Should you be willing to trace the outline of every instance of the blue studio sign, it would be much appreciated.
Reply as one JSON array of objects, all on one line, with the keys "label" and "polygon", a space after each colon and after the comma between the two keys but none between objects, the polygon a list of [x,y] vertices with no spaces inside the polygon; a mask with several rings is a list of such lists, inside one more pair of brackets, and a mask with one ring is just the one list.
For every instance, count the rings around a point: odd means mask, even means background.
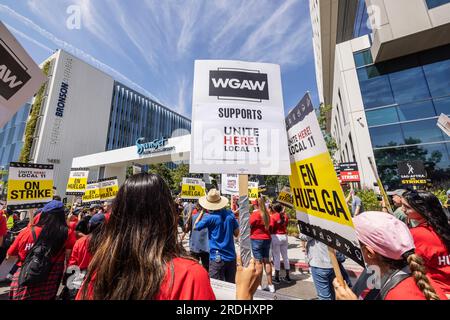
[{"label": "blue studio sign", "polygon": [[140,155],[151,153],[157,151],[161,148],[165,146],[168,140],[168,139],[163,137],[158,139],[156,139],[150,142],[144,142],[145,138],[141,137],[142,138],[137,139],[136,143],[137,149],[137,153]]}]

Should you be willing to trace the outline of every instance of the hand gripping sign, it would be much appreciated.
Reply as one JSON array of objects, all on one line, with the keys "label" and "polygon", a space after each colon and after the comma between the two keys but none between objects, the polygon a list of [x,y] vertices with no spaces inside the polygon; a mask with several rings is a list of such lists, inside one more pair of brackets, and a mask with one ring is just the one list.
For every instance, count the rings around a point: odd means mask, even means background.
[{"label": "hand gripping sign", "polygon": [[98,203],[101,201],[100,192],[100,183],[97,181],[91,181],[93,182],[88,182],[84,195],[82,197],[82,203],[85,204],[89,204]]},{"label": "hand gripping sign", "polygon": [[7,203],[7,207],[13,210],[43,207],[46,203],[52,200],[53,194],[53,165],[45,164],[31,164],[12,162],[9,167],[8,186]]},{"label": "hand gripping sign", "polygon": [[196,200],[200,198],[201,197],[205,196],[206,192],[205,191],[205,184],[202,179],[190,178],[183,178],[182,181],[181,197],[182,199],[191,200]]},{"label": "hand gripping sign", "polygon": [[89,168],[72,168],[70,172],[69,178],[66,190],[66,195],[73,195],[78,196],[83,195],[86,189],[89,172]]},{"label": "hand gripping sign", "polygon": [[364,267],[364,262],[354,228],[349,208],[345,202],[344,195],[335,173],[333,164],[325,143],[309,94],[306,94],[296,107],[290,112],[286,119],[286,125],[288,132],[288,140],[292,174],[290,178],[291,191],[293,196],[293,203],[302,233],[324,243],[330,247],[336,249]]},{"label": "hand gripping sign", "polygon": [[99,189],[100,196],[100,200],[103,201],[113,200],[116,196],[118,192],[119,188],[119,185],[117,177],[110,177],[112,178],[107,178],[99,180],[99,185],[100,191]]}]

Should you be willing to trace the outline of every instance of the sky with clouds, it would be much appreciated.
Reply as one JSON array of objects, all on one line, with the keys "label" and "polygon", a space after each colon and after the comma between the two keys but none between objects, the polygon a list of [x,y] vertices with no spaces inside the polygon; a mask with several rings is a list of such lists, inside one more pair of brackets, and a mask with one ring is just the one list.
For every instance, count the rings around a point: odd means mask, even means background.
[{"label": "sky with clouds", "polygon": [[[0,18],[8,27],[37,63],[41,63],[56,49],[62,48],[113,76],[117,80],[132,87],[176,111],[190,118],[191,112],[194,59],[230,59],[276,63],[281,65],[284,102],[286,112],[293,108],[306,91],[310,91],[314,104],[318,103],[314,66],[311,25],[308,0],[85,0],[2,0],[0,4]],[[80,11],[81,23],[79,29],[69,29],[66,23],[74,9]]]}]

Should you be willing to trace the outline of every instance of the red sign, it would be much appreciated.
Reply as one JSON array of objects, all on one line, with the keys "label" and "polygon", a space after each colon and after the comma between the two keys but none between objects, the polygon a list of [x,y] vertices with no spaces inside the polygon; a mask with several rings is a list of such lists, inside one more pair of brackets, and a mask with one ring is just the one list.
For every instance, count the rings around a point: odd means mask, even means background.
[{"label": "red sign", "polygon": [[359,182],[360,180],[359,171],[341,171],[340,174],[341,181],[344,183],[345,182]]}]

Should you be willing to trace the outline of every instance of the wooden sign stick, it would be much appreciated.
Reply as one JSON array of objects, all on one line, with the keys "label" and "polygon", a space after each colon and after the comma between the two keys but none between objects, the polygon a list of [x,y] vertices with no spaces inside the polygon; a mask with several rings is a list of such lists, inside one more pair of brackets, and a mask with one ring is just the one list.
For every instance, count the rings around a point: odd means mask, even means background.
[{"label": "wooden sign stick", "polygon": [[251,258],[251,253],[250,230],[250,222],[248,190],[248,175],[239,175],[239,233],[240,253],[241,259],[244,267],[248,266]]},{"label": "wooden sign stick", "polygon": [[330,259],[332,263],[335,274],[336,277],[341,285],[344,285],[344,282],[340,267],[338,262],[336,256],[334,249],[328,246],[328,251]]}]

